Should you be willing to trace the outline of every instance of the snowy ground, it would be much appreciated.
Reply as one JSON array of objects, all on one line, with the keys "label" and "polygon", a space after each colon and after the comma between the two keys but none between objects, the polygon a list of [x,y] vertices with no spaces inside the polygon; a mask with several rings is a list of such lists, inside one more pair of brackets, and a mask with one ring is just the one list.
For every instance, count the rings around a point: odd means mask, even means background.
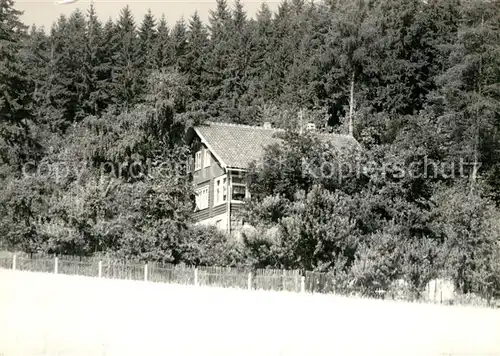
[{"label": "snowy ground", "polygon": [[500,310],[349,299],[325,295],[308,295],[181,286],[114,280],[0,270],[0,356],[63,355],[114,355],[118,356],[135,355],[352,355],[500,355]]}]

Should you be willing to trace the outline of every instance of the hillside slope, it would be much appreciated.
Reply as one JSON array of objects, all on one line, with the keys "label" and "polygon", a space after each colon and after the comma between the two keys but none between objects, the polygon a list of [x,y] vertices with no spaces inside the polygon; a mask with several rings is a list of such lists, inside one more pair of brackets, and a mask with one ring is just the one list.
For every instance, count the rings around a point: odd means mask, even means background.
[{"label": "hillside slope", "polygon": [[309,295],[181,286],[114,280],[0,270],[0,354],[5,356],[58,355],[238,355],[378,355],[500,354],[500,311],[465,307],[452,307],[342,298],[325,295]]}]

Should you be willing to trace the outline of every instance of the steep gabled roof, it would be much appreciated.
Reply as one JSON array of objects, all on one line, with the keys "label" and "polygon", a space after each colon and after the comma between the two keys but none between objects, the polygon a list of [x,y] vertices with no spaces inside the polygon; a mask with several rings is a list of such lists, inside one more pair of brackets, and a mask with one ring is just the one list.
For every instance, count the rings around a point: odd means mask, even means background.
[{"label": "steep gabled roof", "polygon": [[[235,124],[221,123],[210,122],[193,128],[196,133],[224,168],[247,169],[250,163],[259,159],[264,155],[264,147],[281,142],[280,138],[276,137],[276,133],[283,132],[285,130],[271,128],[271,129],[258,126],[251,126]],[[356,140],[349,136],[333,134],[321,134],[322,138],[332,140],[340,146],[357,144]]]}]

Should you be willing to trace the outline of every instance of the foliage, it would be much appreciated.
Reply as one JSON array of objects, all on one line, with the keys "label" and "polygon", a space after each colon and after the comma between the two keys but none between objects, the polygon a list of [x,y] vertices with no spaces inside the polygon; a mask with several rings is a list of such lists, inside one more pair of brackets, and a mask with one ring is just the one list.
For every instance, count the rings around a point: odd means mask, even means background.
[{"label": "foliage", "polygon": [[[124,8],[117,19],[101,24],[94,9],[60,16],[48,32],[34,27],[28,32],[11,0],[0,0],[0,232],[2,245],[23,250],[89,255],[99,252],[150,260],[226,265],[248,264],[254,267],[297,268],[329,272],[344,288],[375,296],[378,289],[389,289],[401,280],[416,297],[431,278],[452,277],[459,290],[491,299],[499,289],[499,219],[500,45],[500,1],[406,0],[305,2],[301,0],[282,1],[275,14],[263,3],[253,19],[238,0],[232,7],[219,0],[205,25],[198,14],[170,25],[149,11],[140,22],[135,20],[129,7]],[[183,139],[186,128],[209,120],[256,125],[268,122],[284,130],[281,144],[266,148],[264,157],[249,170],[251,200],[246,205],[245,220],[255,228],[245,233],[242,245],[235,246],[216,231],[191,225],[192,186],[183,174],[188,151]],[[351,118],[355,140],[340,135],[341,146],[329,139],[328,133],[347,134]],[[299,132],[307,122],[316,123],[317,133]]]},{"label": "foliage", "polygon": [[177,248],[183,262],[190,265],[201,266],[238,266],[242,261],[241,253],[235,241],[230,240],[227,235],[220,231],[215,227],[194,226],[185,231]]}]

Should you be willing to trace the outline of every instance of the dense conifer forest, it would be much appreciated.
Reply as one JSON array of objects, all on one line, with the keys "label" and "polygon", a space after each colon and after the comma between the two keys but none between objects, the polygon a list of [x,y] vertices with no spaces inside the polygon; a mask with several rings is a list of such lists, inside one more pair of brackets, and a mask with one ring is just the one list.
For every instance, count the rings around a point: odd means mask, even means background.
[{"label": "dense conifer forest", "polygon": [[[100,22],[94,8],[59,18],[49,30],[21,23],[13,0],[0,0],[0,241],[5,249],[81,255],[108,254],[122,258],[205,265],[292,268],[333,272],[340,285],[371,291],[403,277],[417,291],[432,278],[451,276],[462,293],[474,292],[489,297],[500,289],[500,0],[325,0],[321,2],[283,1],[275,14],[263,3],[254,19],[247,15],[241,2],[219,1],[204,24],[197,13],[170,25],[161,14],[148,13],[143,19],[135,19],[127,6],[121,10],[117,21]],[[239,243],[210,228],[194,227],[191,220],[194,199],[191,184],[181,173],[189,151],[183,140],[185,129],[208,120],[253,125],[269,122],[286,129],[283,144],[268,148],[263,164],[251,168],[251,200],[246,206],[244,217],[255,228]],[[314,122],[320,131],[354,135],[363,150],[338,152],[312,133],[297,134],[298,120]],[[329,174],[317,174],[324,157],[330,157]]]}]

